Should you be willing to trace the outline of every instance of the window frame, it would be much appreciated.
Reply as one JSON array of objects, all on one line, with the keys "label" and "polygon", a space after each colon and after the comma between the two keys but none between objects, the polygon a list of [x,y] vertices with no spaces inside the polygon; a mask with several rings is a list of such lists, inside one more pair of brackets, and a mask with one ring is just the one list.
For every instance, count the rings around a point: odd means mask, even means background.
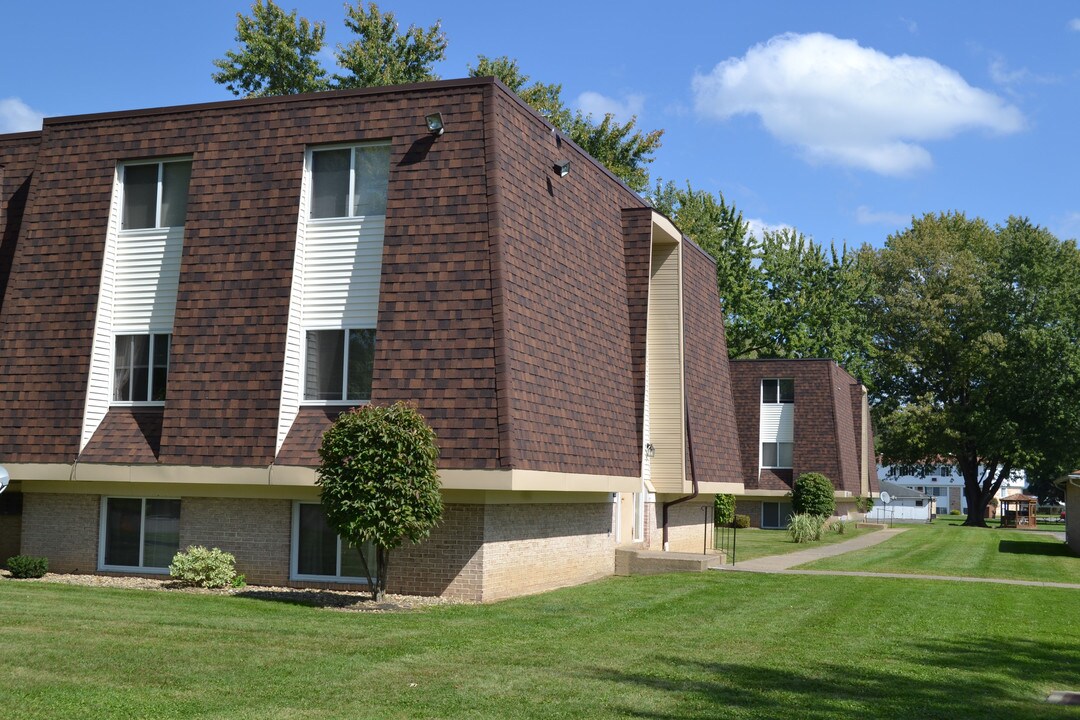
[{"label": "window frame", "polygon": [[[762,441],[759,450],[760,469],[774,469],[789,470],[793,469],[794,449],[794,442],[782,441]],[[768,465],[764,463],[765,445],[776,445],[776,456],[778,465]],[[779,450],[779,445],[790,445],[791,449],[792,461],[790,465],[783,465],[779,464],[781,460]]]},{"label": "window frame", "polygon": [[[301,360],[301,405],[320,406],[339,406],[354,407],[371,404],[371,399],[347,399],[348,387],[349,349],[350,345],[348,333],[344,338],[342,374],[342,399],[308,399],[307,376],[308,349],[307,334],[313,332],[324,332],[333,331],[349,333],[356,331],[375,331],[375,328],[308,327],[303,329]],[[372,363],[374,366],[374,345],[373,347]],[[374,371],[372,381],[374,385]],[[369,387],[369,395],[372,393]]]},{"label": "window frame", "polygon": [[[119,230],[120,234],[158,231],[175,227],[183,227],[184,223],[177,226],[162,224],[164,181],[164,164],[189,162],[193,167],[193,156],[177,156],[179,157],[133,160],[120,162],[119,185]],[[130,228],[124,228],[124,221],[127,198],[127,167],[157,165],[157,174],[155,208],[155,223],[152,227]],[[190,173],[188,191],[185,201],[185,225],[187,202],[190,197]]]},{"label": "window frame", "polygon": [[[795,382],[794,378],[783,378],[776,377],[772,378],[762,378],[760,385],[760,400],[761,404],[794,404],[795,400]],[[776,383],[776,399],[766,399],[765,386],[766,382],[771,382]],[[790,399],[784,399],[781,389],[781,383],[790,383],[791,391]]]},{"label": "window frame", "polygon": [[[171,367],[171,339],[172,333],[149,332],[145,333],[125,332],[117,332],[112,335],[112,348],[111,355],[109,389],[110,407],[161,407],[165,406],[165,400],[152,400],[154,385],[154,353],[156,336],[166,336],[168,345],[166,352],[165,379],[166,391],[168,386],[168,377]],[[147,396],[148,400],[115,400],[116,390],[116,382],[117,360],[116,356],[118,337],[140,337],[148,337]],[[133,376],[134,362],[134,353],[132,353],[132,364],[130,368]]]},{"label": "window frame", "polygon": [[[386,147],[392,150],[392,142],[388,139],[310,146],[305,151],[305,171],[308,176],[308,183],[306,218],[307,223],[320,223],[371,217],[385,217],[386,210],[378,214],[358,215],[354,214],[354,207],[356,196],[356,149],[364,147]],[[350,150],[349,186],[346,207],[348,214],[339,216],[313,217],[315,185],[314,155],[320,152],[335,151]],[[389,170],[386,181],[389,186]]]},{"label": "window frame", "polygon": [[289,579],[297,581],[329,582],[368,585],[368,579],[364,577],[341,576],[342,560],[342,547],[344,542],[340,535],[337,535],[336,560],[335,565],[337,574],[332,576],[326,575],[299,574],[300,511],[301,505],[321,505],[319,501],[301,500],[293,501],[290,544],[290,558]]},{"label": "window frame", "polygon": [[[169,574],[168,566],[163,567],[149,566],[144,565],[146,521],[146,509],[148,500],[161,500],[182,502],[181,497],[156,497],[113,495],[102,495],[100,500],[99,514],[97,571],[154,574]],[[105,560],[106,543],[107,537],[108,501],[113,499],[120,500],[141,500],[139,534],[139,566],[115,565],[106,565]],[[179,521],[182,516],[182,506],[178,517],[177,552],[180,548],[180,538]]]}]

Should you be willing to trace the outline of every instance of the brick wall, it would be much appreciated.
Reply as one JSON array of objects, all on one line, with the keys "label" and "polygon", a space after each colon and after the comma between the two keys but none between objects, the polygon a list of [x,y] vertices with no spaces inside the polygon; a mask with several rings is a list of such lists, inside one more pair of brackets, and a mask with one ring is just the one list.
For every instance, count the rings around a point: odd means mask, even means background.
[{"label": "brick wall", "polygon": [[243,574],[248,583],[282,585],[288,581],[290,549],[291,501],[227,498],[184,497],[181,503],[180,550],[192,545],[220,548],[235,555],[237,572]]},{"label": "brick wall", "polygon": [[1066,488],[1066,528],[1067,542],[1070,548],[1075,552],[1080,553],[1080,488],[1073,484],[1074,481],[1068,480]]},{"label": "brick wall", "polygon": [[[708,495],[706,500],[691,501],[670,507],[668,517],[668,551],[675,552],[702,553],[704,548],[712,548],[713,506],[713,495]],[[657,543],[650,549],[659,550],[663,549],[662,538],[662,503],[658,502],[656,505]]]},{"label": "brick wall", "polygon": [[748,515],[750,519],[750,527],[761,528],[761,500],[742,500],[736,502],[735,514]]},{"label": "brick wall", "polygon": [[23,501],[22,532],[22,554],[48,557],[50,571],[87,573],[96,571],[100,512],[100,499],[98,495],[34,493],[25,492]]},{"label": "brick wall", "polygon": [[441,523],[424,542],[416,545],[405,544],[399,549],[391,552],[388,588],[390,592],[426,595],[439,595],[477,601],[483,600],[483,565],[485,557],[483,543],[485,506],[476,504],[445,504]]},{"label": "brick wall", "polygon": [[484,585],[483,600],[487,601],[544,591],[563,586],[572,585],[614,574],[614,545],[612,531],[613,505],[609,503],[589,503],[585,504],[536,504],[488,505],[485,512]]}]

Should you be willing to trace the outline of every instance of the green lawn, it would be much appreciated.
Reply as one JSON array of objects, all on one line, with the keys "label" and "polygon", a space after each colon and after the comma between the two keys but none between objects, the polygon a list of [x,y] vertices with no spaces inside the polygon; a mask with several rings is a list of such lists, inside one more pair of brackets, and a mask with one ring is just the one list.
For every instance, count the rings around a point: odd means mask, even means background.
[{"label": "green lawn", "polygon": [[938,518],[933,524],[911,524],[906,531],[879,545],[802,565],[800,569],[885,572],[946,575],[1076,583],[1080,583],[1080,559],[1061,541],[1040,532],[962,527],[962,518]]},{"label": "green lawn", "polygon": [[873,531],[873,529],[856,529],[852,522],[844,534],[826,533],[820,542],[796,544],[786,530],[779,530],[752,528],[737,530],[735,547],[736,563],[761,557],[788,553],[845,541]]},{"label": "green lawn", "polygon": [[1076,719],[1077,710],[1045,705],[1041,700],[1052,689],[1079,689],[1080,624],[1062,620],[1080,615],[1080,590],[891,579],[712,573],[616,579],[487,606],[447,606],[409,614],[344,613],[255,599],[0,581],[0,708],[4,718],[682,718],[800,718],[810,720],[885,718]]}]

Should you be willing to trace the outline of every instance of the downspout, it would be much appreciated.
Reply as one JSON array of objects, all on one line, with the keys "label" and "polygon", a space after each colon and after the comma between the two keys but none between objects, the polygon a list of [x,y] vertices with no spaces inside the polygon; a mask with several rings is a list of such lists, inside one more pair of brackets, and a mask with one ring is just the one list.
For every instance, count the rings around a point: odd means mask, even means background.
[{"label": "downspout", "polygon": [[690,424],[689,410],[688,405],[685,408],[685,422],[690,464],[690,473],[693,490],[691,494],[662,504],[662,531],[663,549],[665,552],[669,550],[669,536],[668,527],[669,507],[689,501],[697,497],[699,493],[699,487],[696,478],[693,447]]}]

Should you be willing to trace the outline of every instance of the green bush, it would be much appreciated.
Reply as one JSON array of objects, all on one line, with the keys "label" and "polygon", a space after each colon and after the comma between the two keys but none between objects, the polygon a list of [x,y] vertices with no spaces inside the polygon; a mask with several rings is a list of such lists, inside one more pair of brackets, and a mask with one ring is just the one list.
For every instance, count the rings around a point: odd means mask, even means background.
[{"label": "green bush", "polygon": [[716,494],[714,502],[715,512],[714,521],[717,526],[724,525],[729,525],[734,521],[735,513],[735,500],[734,495],[728,494]]},{"label": "green bush", "polygon": [[169,567],[170,575],[181,582],[206,588],[221,588],[233,585],[236,581],[235,558],[232,554],[216,548],[208,549],[202,546],[189,546],[186,552],[178,552]]},{"label": "green bush", "polygon": [[803,543],[821,540],[824,529],[825,519],[823,516],[803,513],[791,515],[787,529],[795,543]]},{"label": "green bush", "polygon": [[847,523],[844,519],[839,518],[835,518],[826,525],[826,531],[832,532],[838,535],[843,535],[846,533]]},{"label": "green bush", "polygon": [[958,516],[961,515],[961,511],[958,509],[952,509],[954,510],[950,510],[949,515],[954,515]]},{"label": "green bush", "polygon": [[18,555],[7,558],[7,565],[12,577],[21,579],[30,578],[40,578],[44,576],[48,569],[48,561],[46,557],[40,557],[24,555]]},{"label": "green bush", "polygon": [[804,514],[825,517],[831,516],[835,510],[834,488],[830,480],[825,476],[819,473],[804,473],[795,480],[792,493],[792,505],[794,514]]},{"label": "green bush", "polygon": [[750,519],[749,515],[740,514],[736,514],[733,521],[734,527],[741,529],[750,528]]},{"label": "green bush", "polygon": [[856,508],[859,513],[868,513],[872,508],[874,504],[874,499],[871,497],[856,496]]}]

